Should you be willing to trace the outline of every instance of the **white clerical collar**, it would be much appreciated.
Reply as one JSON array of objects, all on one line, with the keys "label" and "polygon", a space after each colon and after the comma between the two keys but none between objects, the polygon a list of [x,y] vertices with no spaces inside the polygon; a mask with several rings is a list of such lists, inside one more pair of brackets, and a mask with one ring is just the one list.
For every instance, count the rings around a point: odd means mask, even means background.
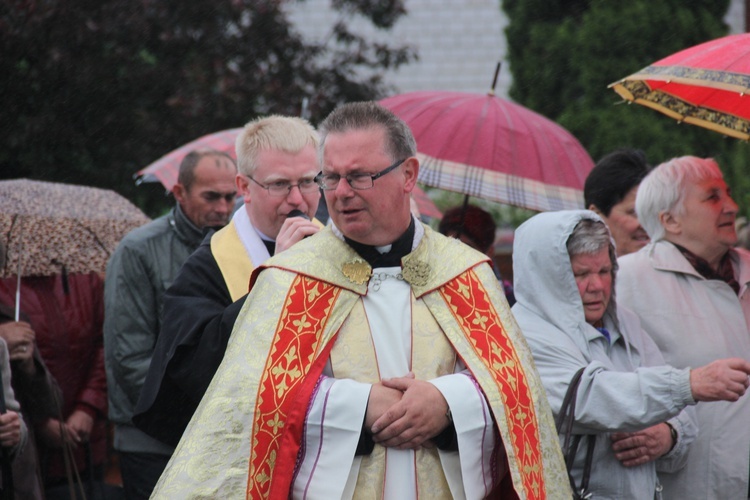
[{"label": "white clerical collar", "polygon": [[237,232],[247,252],[254,267],[258,266],[265,262],[270,256],[268,250],[263,242],[264,235],[253,226],[250,220],[245,205],[235,212],[233,219]]},{"label": "white clerical collar", "polygon": [[262,240],[275,243],[275,239],[272,238],[266,235],[262,232],[256,227],[252,226],[258,235]]}]

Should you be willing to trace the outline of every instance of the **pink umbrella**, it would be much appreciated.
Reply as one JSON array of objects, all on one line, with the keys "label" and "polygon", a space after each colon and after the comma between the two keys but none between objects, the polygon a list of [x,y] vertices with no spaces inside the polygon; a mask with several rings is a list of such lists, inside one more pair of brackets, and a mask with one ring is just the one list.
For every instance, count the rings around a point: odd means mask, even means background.
[{"label": "pink umbrella", "polygon": [[177,182],[179,166],[183,158],[193,150],[208,148],[217,150],[228,154],[236,160],[235,140],[242,128],[234,128],[205,135],[178,148],[167,154],[136,173],[137,183],[144,182],[161,182],[169,192]]},{"label": "pink umbrella", "polygon": [[383,99],[380,103],[391,110],[409,125],[415,136],[421,160],[419,181],[426,185],[538,211],[583,208],[582,190],[585,178],[595,163],[575,137],[558,124],[526,108],[498,97],[491,92],[486,95],[456,92],[424,91],[407,93]]}]

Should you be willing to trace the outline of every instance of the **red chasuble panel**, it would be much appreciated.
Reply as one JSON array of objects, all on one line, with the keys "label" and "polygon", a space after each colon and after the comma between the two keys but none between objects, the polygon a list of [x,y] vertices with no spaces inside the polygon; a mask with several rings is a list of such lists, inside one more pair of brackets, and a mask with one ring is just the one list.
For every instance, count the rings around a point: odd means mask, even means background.
[{"label": "red chasuble panel", "polygon": [[483,360],[493,376],[503,400],[506,420],[511,437],[514,453],[517,458],[522,481],[522,485],[516,485],[517,490],[520,486],[526,491],[526,499],[546,499],[543,475],[542,455],[537,418],[530,391],[522,365],[492,303],[490,302],[485,289],[473,271],[469,271],[457,277],[440,288],[440,293],[450,306],[456,319],[479,357]]},{"label": "red chasuble panel", "polygon": [[[260,383],[256,403],[251,440],[251,447],[247,491],[247,498],[269,498],[271,491],[284,491],[288,493],[297,453],[308,400],[328,356],[324,353],[316,357],[315,353],[319,350],[326,321],[340,289],[319,281],[312,280],[303,276],[298,276],[290,288]],[[328,349],[334,343],[329,341]]]}]

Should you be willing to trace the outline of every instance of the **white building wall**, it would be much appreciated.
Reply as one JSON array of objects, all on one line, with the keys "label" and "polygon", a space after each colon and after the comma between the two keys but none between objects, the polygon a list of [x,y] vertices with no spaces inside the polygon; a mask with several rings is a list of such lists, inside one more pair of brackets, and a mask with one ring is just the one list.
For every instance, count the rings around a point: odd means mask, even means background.
[{"label": "white building wall", "polygon": [[723,20],[729,25],[731,34],[746,33],[745,20],[745,8],[746,0],[731,0],[727,14]]},{"label": "white building wall", "polygon": [[[419,55],[419,60],[387,73],[385,79],[386,83],[395,86],[398,92],[425,90],[445,90],[486,93],[490,88],[497,62],[505,60],[507,49],[504,31],[507,21],[499,0],[404,0],[408,14],[401,17],[391,31],[379,32],[370,24],[361,19],[346,19],[347,26],[370,39],[389,41],[396,45],[409,45],[415,48]],[[289,2],[288,9],[291,18],[303,35],[317,41],[324,40],[329,34],[334,23],[340,15],[330,8],[330,0],[307,0],[300,2]],[[511,79],[508,63],[504,62],[495,93],[506,98]]]}]

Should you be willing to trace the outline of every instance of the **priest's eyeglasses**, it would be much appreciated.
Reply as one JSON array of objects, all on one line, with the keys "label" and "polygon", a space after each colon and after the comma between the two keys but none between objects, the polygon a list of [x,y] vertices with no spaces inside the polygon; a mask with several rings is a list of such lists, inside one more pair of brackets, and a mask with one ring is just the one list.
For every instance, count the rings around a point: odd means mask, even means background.
[{"label": "priest's eyeglasses", "polygon": [[[402,164],[407,158],[399,160],[383,170],[375,174],[363,173],[351,173],[343,177],[352,189],[357,190],[365,190],[373,188],[375,180],[387,174]],[[342,177],[340,174],[324,174],[321,172],[316,176],[315,181],[322,190],[332,190],[336,189]]]},{"label": "priest's eyeglasses", "polygon": [[318,192],[319,188],[315,178],[304,178],[299,180],[297,184],[293,184],[288,181],[277,181],[267,184],[262,184],[251,177],[246,176],[262,188],[267,190],[270,195],[276,197],[287,197],[293,188],[297,187],[301,193],[306,194]]}]

